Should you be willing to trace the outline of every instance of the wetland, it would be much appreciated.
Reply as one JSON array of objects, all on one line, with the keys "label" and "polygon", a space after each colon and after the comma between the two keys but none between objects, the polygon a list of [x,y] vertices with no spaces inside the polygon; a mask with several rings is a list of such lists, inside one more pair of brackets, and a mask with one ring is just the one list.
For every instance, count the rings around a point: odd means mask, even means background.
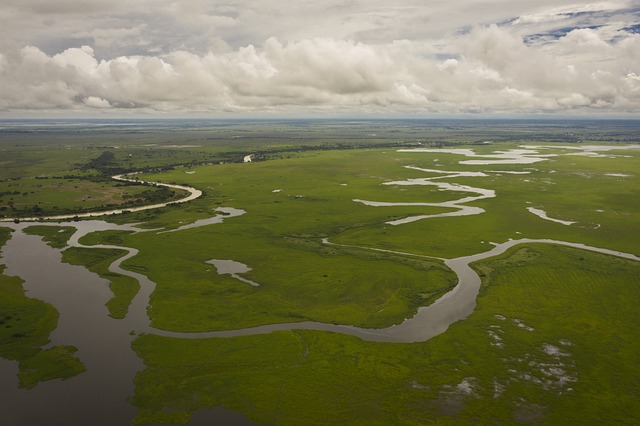
[{"label": "wetland", "polygon": [[[544,128],[550,143],[526,145],[510,141],[472,144],[467,127],[449,134],[452,148],[412,148],[428,143],[422,136],[445,131],[432,122],[359,123],[403,130],[401,138],[390,134],[380,140],[365,140],[347,123],[205,123],[177,133],[154,135],[167,141],[147,152],[149,136],[128,135],[132,142],[121,162],[132,161],[125,173],[141,171],[139,180],[174,186],[195,196],[181,204],[169,200],[145,209],[112,209],[100,220],[83,220],[79,213],[61,218],[5,217],[0,308],[4,317],[19,318],[25,331],[13,331],[15,322],[5,321],[0,348],[3,377],[3,406],[13,424],[67,424],[81,420],[109,424],[180,424],[221,421],[227,424],[421,424],[435,420],[449,424],[516,422],[555,424],[605,418],[626,421],[639,418],[634,405],[638,375],[634,299],[640,292],[637,235],[640,225],[636,201],[640,146],[630,142],[560,145],[557,133]],[[36,152],[61,149],[60,145],[32,142],[30,147],[38,173],[63,173],[70,166]],[[83,150],[77,158],[99,157],[109,134],[97,135],[90,129],[71,138]],[[175,162],[169,169],[165,151],[182,145],[180,159],[211,157],[208,164]],[[20,134],[2,135],[9,166],[20,158],[6,142],[26,139]],[[242,130],[261,134],[246,141],[211,137]],[[37,323],[26,313],[37,308],[48,310],[51,319]],[[583,412],[576,408],[595,395],[608,396]],[[58,196],[78,199],[72,188]],[[289,140],[303,134],[295,151]],[[616,364],[617,374],[602,367]]]}]

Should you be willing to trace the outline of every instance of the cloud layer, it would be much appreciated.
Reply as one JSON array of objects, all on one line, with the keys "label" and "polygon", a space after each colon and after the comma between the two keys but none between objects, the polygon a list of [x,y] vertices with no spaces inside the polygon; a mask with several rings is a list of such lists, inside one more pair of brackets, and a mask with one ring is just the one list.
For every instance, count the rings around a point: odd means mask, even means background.
[{"label": "cloud layer", "polygon": [[573,111],[595,113],[631,114],[640,110],[640,36],[634,2],[583,3],[558,8],[551,2],[507,2],[502,0],[433,2],[428,7],[417,1],[399,1],[391,7],[380,1],[354,2],[283,2],[232,1],[228,3],[197,1],[111,2],[107,11],[104,2],[64,0],[53,3],[36,0],[10,1],[0,22],[0,112],[65,110],[74,113],[135,109],[139,111],[237,113],[309,114],[318,112],[372,114],[499,112],[533,113]]}]

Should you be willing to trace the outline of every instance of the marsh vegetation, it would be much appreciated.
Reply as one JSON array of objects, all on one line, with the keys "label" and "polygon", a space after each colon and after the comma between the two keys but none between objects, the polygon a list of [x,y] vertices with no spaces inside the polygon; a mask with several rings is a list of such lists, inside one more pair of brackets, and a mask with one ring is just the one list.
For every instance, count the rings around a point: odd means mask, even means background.
[{"label": "marsh vegetation", "polygon": [[[120,265],[127,271],[145,276],[155,284],[147,312],[152,329],[135,337],[132,348],[146,367],[137,373],[131,402],[137,409],[136,423],[187,423],[195,410],[220,406],[242,413],[257,424],[502,424],[570,424],[635,423],[640,421],[637,398],[639,336],[636,301],[640,295],[637,236],[640,232],[640,154],[636,122],[495,122],[489,123],[400,121],[352,122],[155,122],[97,130],[88,121],[71,133],[32,134],[24,130],[0,134],[5,192],[23,184],[18,206],[48,205],[47,196],[74,212],[98,207],[77,199],[94,191],[139,197],[149,188],[119,185],[102,179],[112,173],[142,171],[139,180],[187,185],[204,193],[189,203],[104,217],[115,225],[73,240],[74,224],[21,224],[20,229],[40,236],[62,253],[62,261],[85,267],[106,281],[113,295],[107,303],[109,316],[126,322],[140,288],[136,279],[113,270],[112,263],[132,250],[138,251]],[[474,312],[430,340],[410,343],[371,342],[340,333],[295,328],[295,323],[312,322],[381,329],[403,322],[450,291],[459,281],[444,260],[486,252],[498,243],[522,238],[559,240],[627,253],[629,259],[552,244],[526,243],[472,265],[482,281]],[[0,275],[2,327],[1,357],[19,361],[22,387],[36,386],[39,381],[78,375],[83,368],[72,347],[43,348],[56,324],[56,308],[27,296],[18,277]],[[162,336],[163,332],[190,333],[243,329],[271,324],[294,324],[289,330],[257,335],[190,339]],[[225,274],[212,259],[225,259],[244,268]],[[78,188],[36,186],[57,178]],[[0,228],[5,242],[10,238],[9,225]],[[172,198],[154,193],[149,203]],[[136,229],[117,226],[137,222]],[[251,164],[241,161],[253,153]]]}]

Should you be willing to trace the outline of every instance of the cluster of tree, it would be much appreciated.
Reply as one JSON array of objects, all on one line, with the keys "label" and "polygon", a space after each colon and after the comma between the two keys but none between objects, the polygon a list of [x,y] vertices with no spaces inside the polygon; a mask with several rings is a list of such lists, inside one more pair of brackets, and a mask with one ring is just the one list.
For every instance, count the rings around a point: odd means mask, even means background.
[{"label": "cluster of tree", "polygon": [[14,203],[10,201],[7,206],[0,206],[0,212],[5,212],[10,209],[13,215],[14,214],[18,213],[22,215],[28,214],[30,215],[39,216],[44,215],[45,212],[40,205],[36,204],[32,206],[28,207],[20,208],[16,207]]},{"label": "cluster of tree", "polygon": [[175,191],[171,190],[170,188],[164,187],[157,187],[157,188],[146,190],[139,194],[137,200],[138,201],[143,204],[155,204],[165,202],[174,198],[176,195]]},{"label": "cluster of tree", "polygon": [[[99,172],[100,176],[99,178],[106,179],[114,175],[126,173],[132,171],[127,168],[119,164],[114,153],[110,151],[104,151],[99,156],[80,166],[81,170],[95,170]],[[81,179],[92,179],[86,176]]]}]

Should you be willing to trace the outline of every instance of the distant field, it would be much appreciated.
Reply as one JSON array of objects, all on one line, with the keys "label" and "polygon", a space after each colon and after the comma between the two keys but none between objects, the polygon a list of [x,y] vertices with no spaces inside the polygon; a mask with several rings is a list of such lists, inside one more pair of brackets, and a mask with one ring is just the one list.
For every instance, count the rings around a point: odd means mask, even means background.
[{"label": "distant field", "polygon": [[[117,223],[138,223],[149,232],[98,231],[82,239],[82,244],[107,244],[139,249],[140,253],[122,264],[125,269],[147,275],[156,284],[148,312],[154,327],[183,332],[237,329],[268,324],[310,321],[381,329],[401,322],[454,287],[458,279],[442,260],[489,251],[494,244],[521,238],[561,240],[640,255],[640,149],[597,150],[588,145],[621,146],[637,142],[637,127],[624,122],[598,128],[592,121],[579,124],[497,122],[492,125],[452,122],[313,122],[249,123],[239,122],[180,128],[118,127],[113,132],[82,130],[70,135],[55,134],[40,146],[34,134],[0,135],[2,162],[0,192],[20,192],[0,196],[6,213],[10,197],[14,206],[52,205],[79,210],[139,197],[146,187],[120,187],[107,179],[113,173],[140,170],[142,180],[190,185],[204,192],[202,197],[189,203],[107,218]],[[222,339],[181,339],[140,334],[133,346],[147,367],[137,377],[133,403],[139,410],[137,423],[186,423],[195,409],[219,406],[241,412],[259,424],[305,425],[542,424],[634,424],[639,422],[638,312],[635,302],[640,296],[640,265],[635,261],[554,245],[527,244],[473,265],[483,280],[475,312],[430,341],[407,344],[367,342],[341,334],[304,330]],[[118,250],[74,248],[63,251],[64,261],[79,264],[112,281],[111,317],[123,317],[138,288],[129,278],[109,272],[108,265],[124,253]],[[33,315],[46,307],[20,293],[19,281],[2,275],[3,310],[33,303]],[[232,207],[245,213],[217,224],[171,232],[184,225],[215,216],[219,207]],[[236,261],[251,269],[240,274],[258,286],[216,272],[211,259]],[[529,144],[527,156],[541,158],[541,162],[482,164],[478,162],[524,149]],[[35,228],[31,231],[64,248],[68,228]],[[56,320],[50,311],[44,323],[26,357],[37,351]],[[472,150],[476,158],[446,151],[452,148]],[[434,216],[394,226],[396,221],[419,216]],[[436,152],[412,152],[399,149],[444,148]],[[468,215],[447,216],[473,206]],[[241,161],[252,153],[252,163]]]},{"label": "distant field", "polygon": [[140,185],[115,184],[106,179],[99,182],[84,179],[68,178],[39,178],[35,179],[22,179],[18,181],[0,182],[0,217],[13,217],[17,218],[79,213],[120,207],[124,208],[137,206],[162,201],[179,198],[182,193],[165,195],[162,190]]}]

